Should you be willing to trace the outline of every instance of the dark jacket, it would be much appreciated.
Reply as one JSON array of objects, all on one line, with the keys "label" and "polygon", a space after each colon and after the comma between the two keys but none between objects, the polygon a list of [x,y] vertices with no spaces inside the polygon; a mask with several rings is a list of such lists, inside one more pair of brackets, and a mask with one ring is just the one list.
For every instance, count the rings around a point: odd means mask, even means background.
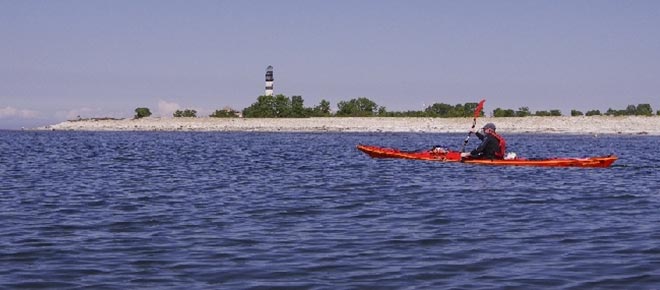
[{"label": "dark jacket", "polygon": [[479,132],[474,133],[482,142],[477,148],[470,152],[472,158],[479,159],[496,159],[496,154],[499,150],[499,142],[497,138],[489,134],[482,134]]}]

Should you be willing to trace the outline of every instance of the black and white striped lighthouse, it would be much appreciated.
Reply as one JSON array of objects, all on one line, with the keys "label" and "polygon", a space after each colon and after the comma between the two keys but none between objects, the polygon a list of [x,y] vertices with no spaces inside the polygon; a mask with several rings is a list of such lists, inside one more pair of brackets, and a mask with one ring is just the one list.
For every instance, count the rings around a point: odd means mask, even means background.
[{"label": "black and white striped lighthouse", "polygon": [[272,66],[268,66],[266,70],[265,81],[265,95],[268,96],[272,96],[273,94],[273,83],[274,79],[273,74],[273,68]]}]

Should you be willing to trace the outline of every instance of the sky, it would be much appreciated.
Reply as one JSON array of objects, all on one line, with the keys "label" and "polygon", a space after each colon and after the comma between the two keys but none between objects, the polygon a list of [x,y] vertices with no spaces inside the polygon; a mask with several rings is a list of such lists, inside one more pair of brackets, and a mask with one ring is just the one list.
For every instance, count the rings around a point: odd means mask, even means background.
[{"label": "sky", "polygon": [[532,111],[558,109],[567,115],[572,108],[585,112],[589,110],[625,109],[628,104],[650,104],[655,111],[660,109],[660,1],[559,0],[555,1],[388,1],[300,0],[257,1],[89,0],[70,1],[0,0],[0,129],[29,128],[81,117],[132,117],[136,107],[149,107],[155,116],[169,117],[175,109],[196,109],[202,116],[228,106],[239,111],[249,106],[263,93],[266,66],[273,65],[275,94],[301,95],[307,107],[317,106],[323,98],[335,109],[338,102],[365,96],[390,111],[421,110],[434,103],[461,104],[486,99],[485,113],[498,108],[515,110],[524,106]]}]

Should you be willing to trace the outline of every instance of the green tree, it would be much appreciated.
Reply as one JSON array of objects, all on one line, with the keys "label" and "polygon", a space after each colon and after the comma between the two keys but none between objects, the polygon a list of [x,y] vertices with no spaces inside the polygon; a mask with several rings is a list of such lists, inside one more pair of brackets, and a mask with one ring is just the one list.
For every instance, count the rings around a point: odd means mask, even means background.
[{"label": "green tree", "polygon": [[515,114],[514,110],[510,109],[506,109],[496,108],[493,112],[493,117],[514,117],[515,115]]},{"label": "green tree", "polygon": [[454,108],[451,105],[443,103],[434,103],[434,104],[426,108],[425,112],[427,113],[429,117],[441,117],[445,118],[450,116]]},{"label": "green tree", "polygon": [[152,115],[149,108],[143,107],[139,107],[135,109],[136,116],[135,114],[134,118],[137,119],[145,117],[148,117]]},{"label": "green tree", "polygon": [[180,110],[176,110],[173,114],[174,117],[196,117],[197,110],[188,109],[184,109],[183,111]]},{"label": "green tree", "polygon": [[229,118],[236,117],[238,116],[238,112],[230,108],[224,108],[226,109],[218,110],[217,110],[208,117],[221,118]]},{"label": "green tree", "polygon": [[243,116],[247,118],[272,118],[277,116],[276,108],[275,97],[271,96],[263,95],[258,97],[257,101],[247,108],[243,109]]},{"label": "green tree", "polygon": [[552,109],[554,110],[546,111],[544,110],[540,111],[536,111],[534,115],[537,116],[562,116],[561,111],[556,109]]},{"label": "green tree", "polygon": [[571,111],[571,116],[583,116],[583,113],[580,111],[574,109],[572,110]]},{"label": "green tree", "polygon": [[630,116],[634,115],[641,116],[649,116],[653,115],[652,110],[650,104],[640,104],[636,106],[631,104],[627,106],[625,110],[617,110],[609,108],[605,114],[609,116]]},{"label": "green tree", "polygon": [[309,117],[308,109],[307,111],[304,106],[304,101],[302,97],[303,96],[292,96],[291,101],[291,110],[290,112],[291,116],[289,117],[298,118]]},{"label": "green tree", "polygon": [[304,118],[314,116],[329,116],[330,114],[329,102],[322,100],[321,105],[314,108],[308,108],[304,107],[304,100],[302,96],[293,96],[290,98],[281,94],[274,96],[269,96],[263,95],[258,97],[256,102],[243,110],[243,116],[247,118]]},{"label": "green tree", "polygon": [[466,114],[466,108],[461,104],[456,104],[452,109],[450,113],[449,117],[464,117]]},{"label": "green tree", "polygon": [[382,106],[379,106],[378,109],[378,116],[385,116],[387,113],[386,107]]},{"label": "green tree", "polygon": [[378,104],[365,97],[361,97],[356,99],[352,99],[347,102],[346,101],[342,101],[338,103],[338,109],[337,116],[365,117],[371,116],[375,116],[379,110]]},{"label": "green tree", "polygon": [[330,104],[327,100],[323,99],[322,99],[319,105],[313,108],[312,111],[312,115],[318,117],[325,117],[330,116],[331,112],[330,111]]},{"label": "green tree", "polygon": [[650,105],[651,104],[638,104],[636,108],[636,115],[645,116],[649,116],[653,115],[653,111]]},{"label": "green tree", "polygon": [[[424,116],[433,117],[449,118],[452,117],[466,117],[474,115],[474,110],[476,109],[477,103],[473,103],[457,104],[453,106],[448,104],[442,103],[434,103],[434,104],[426,108],[423,113]],[[417,111],[410,111],[405,115],[419,116],[421,112]],[[483,112],[480,112],[481,115]]]},{"label": "green tree", "polygon": [[515,112],[515,116],[518,117],[524,117],[531,116],[531,113],[528,107],[522,107],[517,111]]},{"label": "green tree", "polygon": [[[463,107],[464,109],[463,115],[459,117],[474,117],[474,110],[475,112],[477,105],[478,107],[478,103],[474,102],[468,102],[470,103],[465,103]],[[480,117],[484,115],[483,109],[480,113]]]},{"label": "green tree", "polygon": [[615,110],[611,108],[608,108],[608,109],[605,113],[606,116],[622,116],[626,114],[626,111],[624,110]]},{"label": "green tree", "polygon": [[601,110],[591,110],[586,112],[586,116],[598,116],[602,115],[600,111]]},{"label": "green tree", "polygon": [[291,100],[287,97],[285,95],[279,94],[275,97],[274,103],[275,107],[275,117],[284,118],[293,116],[292,115],[292,111]]}]

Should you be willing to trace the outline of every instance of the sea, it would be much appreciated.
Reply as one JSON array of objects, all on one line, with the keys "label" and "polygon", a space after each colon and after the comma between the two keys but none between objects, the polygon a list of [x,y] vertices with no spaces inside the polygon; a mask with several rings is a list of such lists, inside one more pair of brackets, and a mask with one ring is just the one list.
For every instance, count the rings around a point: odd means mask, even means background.
[{"label": "sea", "polygon": [[[144,132],[0,131],[0,289],[660,289],[660,136],[634,135],[554,135],[526,134],[506,135],[509,149],[524,157],[578,157],[615,154],[620,158],[609,168],[496,167],[455,163],[371,158],[355,149],[359,143],[412,150],[427,149],[435,145],[458,149],[467,135],[426,133]],[[467,148],[475,148],[478,140],[471,138]]]}]

